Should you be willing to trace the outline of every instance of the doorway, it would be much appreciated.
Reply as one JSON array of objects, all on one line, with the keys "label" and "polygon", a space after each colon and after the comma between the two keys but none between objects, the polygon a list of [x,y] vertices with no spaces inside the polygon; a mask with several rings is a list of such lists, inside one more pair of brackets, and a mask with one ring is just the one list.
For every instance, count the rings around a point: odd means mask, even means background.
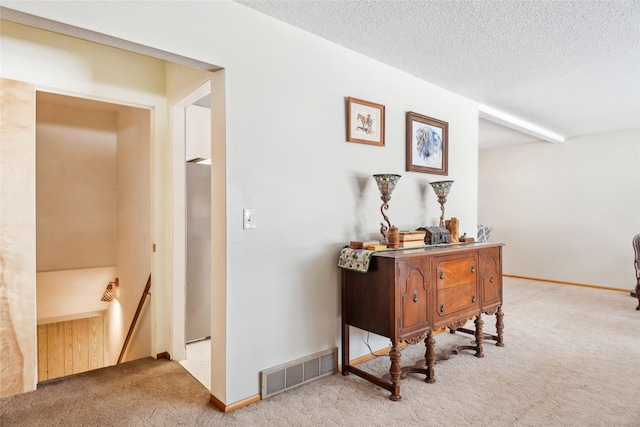
[{"label": "doorway", "polygon": [[[115,364],[141,293],[151,269],[151,167],[150,156],[151,110],[53,93],[38,91],[36,97],[36,311],[38,329],[38,380],[42,381]],[[150,311],[147,307],[142,313],[124,360],[131,360],[148,356],[150,352]],[[115,297],[111,303],[100,300],[110,282]]]},{"label": "doorway", "polygon": [[207,82],[186,96],[172,108],[172,121],[175,135],[179,134],[182,138],[173,142],[181,148],[182,154],[173,158],[174,162],[181,164],[181,170],[173,169],[185,184],[184,205],[182,212],[184,219],[184,227],[181,231],[184,236],[184,252],[177,255],[184,266],[184,276],[175,276],[184,278],[184,334],[180,341],[185,355],[179,358],[180,363],[195,377],[211,391],[211,282],[211,206],[212,202],[211,183],[211,132],[210,83]]},{"label": "doorway", "polygon": [[[212,375],[223,379],[226,368],[226,223],[225,97],[224,70],[217,66],[128,41],[124,50],[119,40],[99,37],[88,31],[43,20],[20,24],[25,18],[13,14],[12,21],[1,27],[9,56],[25,66],[10,74],[17,80],[2,80],[2,104],[9,120],[2,128],[2,148],[8,150],[1,160],[3,175],[2,201],[12,205],[2,213],[1,224],[7,233],[2,246],[5,278],[19,284],[8,295],[9,306],[23,314],[13,318],[18,346],[22,351],[24,362],[16,360],[8,366],[23,373],[25,391],[33,391],[37,382],[36,280],[35,191],[35,90],[115,103],[143,109],[151,119],[151,160],[152,216],[144,221],[152,227],[152,240],[147,241],[144,248],[152,257],[152,288],[124,359],[129,360],[139,355],[138,349],[143,347],[145,357],[166,356],[167,351],[175,361],[184,353],[184,280],[173,266],[179,262],[184,266],[184,255],[175,258],[176,251],[183,250],[173,231],[177,213],[181,210],[183,226],[185,204],[172,196],[184,191],[185,180],[173,179],[173,151],[174,147],[169,107],[198,84],[210,78],[216,94],[212,108],[212,120],[217,133],[212,136],[217,164],[212,171],[212,193],[216,195],[216,209],[212,216],[212,245],[216,247],[211,269],[219,276],[213,279],[211,304],[215,304],[212,335],[217,345],[212,354]],[[121,308],[126,331],[148,277],[149,265],[140,265],[146,271],[134,296],[122,294],[129,291],[120,276],[119,304],[110,303],[110,309]],[[226,380],[214,382],[212,393],[224,401]],[[53,62],[66,73],[52,73],[46,65]],[[117,359],[120,348],[116,345],[110,356]],[[126,303],[134,306],[128,316]],[[182,166],[184,170],[184,148],[182,148]],[[107,283],[101,279],[102,292]]]}]

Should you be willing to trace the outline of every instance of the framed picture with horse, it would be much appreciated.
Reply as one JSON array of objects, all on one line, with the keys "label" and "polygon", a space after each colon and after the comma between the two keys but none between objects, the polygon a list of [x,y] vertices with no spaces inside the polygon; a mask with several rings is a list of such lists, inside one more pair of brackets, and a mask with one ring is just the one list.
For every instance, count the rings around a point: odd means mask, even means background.
[{"label": "framed picture with horse", "polygon": [[354,98],[348,96],[347,101],[347,141],[380,146],[385,146],[385,106],[378,104]]},{"label": "framed picture with horse", "polygon": [[406,118],[406,170],[410,171],[427,173],[439,175],[448,175],[448,123],[443,121],[412,112],[408,112]]}]

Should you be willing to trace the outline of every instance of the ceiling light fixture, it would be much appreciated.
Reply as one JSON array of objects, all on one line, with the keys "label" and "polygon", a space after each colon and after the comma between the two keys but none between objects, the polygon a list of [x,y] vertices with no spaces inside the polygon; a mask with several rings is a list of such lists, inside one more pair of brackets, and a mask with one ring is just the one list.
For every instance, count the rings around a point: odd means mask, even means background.
[{"label": "ceiling light fixture", "polygon": [[556,143],[565,143],[565,137],[513,116],[488,106],[482,104],[478,104],[479,117],[504,126],[549,142]]}]

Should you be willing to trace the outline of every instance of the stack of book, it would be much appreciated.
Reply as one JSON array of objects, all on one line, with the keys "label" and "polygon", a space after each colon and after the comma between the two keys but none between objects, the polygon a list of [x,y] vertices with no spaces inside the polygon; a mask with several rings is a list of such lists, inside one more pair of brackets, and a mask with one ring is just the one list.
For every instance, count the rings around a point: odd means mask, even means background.
[{"label": "stack of book", "polygon": [[406,248],[426,246],[424,240],[426,235],[426,231],[407,231],[403,232],[399,232],[399,248]]}]

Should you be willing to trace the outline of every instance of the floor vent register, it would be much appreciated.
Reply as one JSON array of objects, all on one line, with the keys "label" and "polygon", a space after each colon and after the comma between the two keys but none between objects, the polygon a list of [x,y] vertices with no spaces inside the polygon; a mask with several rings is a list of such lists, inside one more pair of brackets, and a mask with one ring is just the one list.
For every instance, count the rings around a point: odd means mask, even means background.
[{"label": "floor vent register", "polygon": [[295,387],[337,372],[337,347],[320,352],[296,360],[261,371],[260,375],[261,381],[261,398],[264,399]]}]

